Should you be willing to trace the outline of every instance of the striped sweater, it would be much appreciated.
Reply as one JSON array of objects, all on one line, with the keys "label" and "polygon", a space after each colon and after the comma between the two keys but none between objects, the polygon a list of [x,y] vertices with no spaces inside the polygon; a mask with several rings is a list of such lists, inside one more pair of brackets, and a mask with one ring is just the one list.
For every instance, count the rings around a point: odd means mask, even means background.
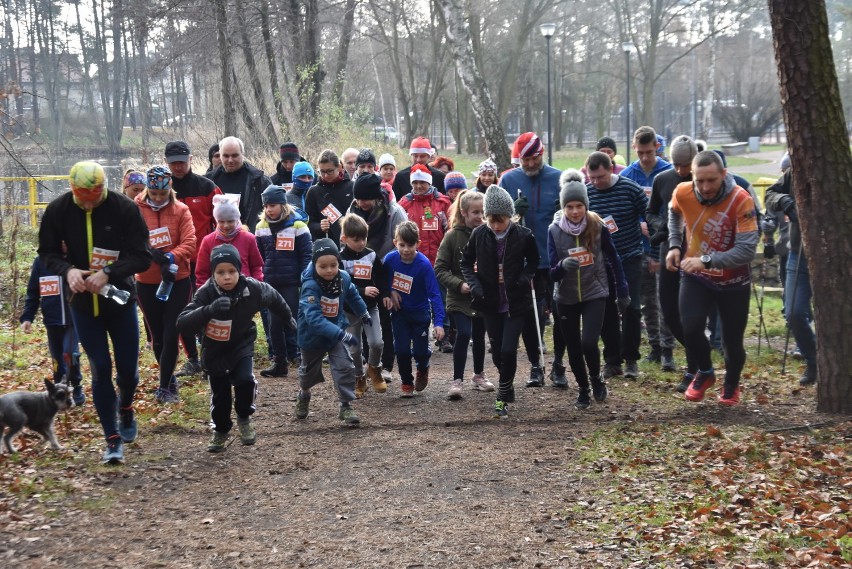
[{"label": "striped sweater", "polygon": [[598,214],[609,228],[617,251],[622,261],[643,254],[642,236],[640,224],[648,204],[648,199],[642,188],[634,182],[621,176],[615,176],[615,183],[606,190],[598,190],[592,184],[588,185],[589,210]]}]

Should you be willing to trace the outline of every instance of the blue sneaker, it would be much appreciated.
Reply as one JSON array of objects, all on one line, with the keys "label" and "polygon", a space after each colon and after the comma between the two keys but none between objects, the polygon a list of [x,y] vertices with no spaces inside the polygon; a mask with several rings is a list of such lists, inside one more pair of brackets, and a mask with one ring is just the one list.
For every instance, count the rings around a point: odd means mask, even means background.
[{"label": "blue sneaker", "polygon": [[133,443],[136,439],[138,430],[133,407],[125,409],[121,408],[120,407],[118,415],[118,429],[120,437],[124,443]]},{"label": "blue sneaker", "polygon": [[102,462],[105,464],[115,465],[124,463],[124,456],[123,443],[119,435],[113,435],[107,439],[106,449],[103,455]]},{"label": "blue sneaker", "polygon": [[85,393],[82,385],[75,385],[72,389],[72,398],[74,405],[78,407],[84,405],[86,398]]}]

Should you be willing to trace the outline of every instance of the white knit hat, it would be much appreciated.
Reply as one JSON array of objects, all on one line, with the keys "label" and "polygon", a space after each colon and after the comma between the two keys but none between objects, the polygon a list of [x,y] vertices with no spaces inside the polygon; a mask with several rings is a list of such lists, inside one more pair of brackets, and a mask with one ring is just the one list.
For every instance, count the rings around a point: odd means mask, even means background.
[{"label": "white knit hat", "polygon": [[385,153],[380,156],[378,163],[378,169],[386,165],[393,165],[395,168],[396,166],[395,160],[392,154]]}]

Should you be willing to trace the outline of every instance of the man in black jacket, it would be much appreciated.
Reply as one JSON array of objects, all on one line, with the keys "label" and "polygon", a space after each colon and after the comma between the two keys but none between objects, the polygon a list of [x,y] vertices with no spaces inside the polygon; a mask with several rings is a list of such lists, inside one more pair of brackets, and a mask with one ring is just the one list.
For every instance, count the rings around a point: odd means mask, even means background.
[{"label": "man in black jacket", "polygon": [[430,166],[427,163],[431,160],[433,151],[431,144],[425,137],[418,137],[412,141],[409,152],[412,161],[412,165],[404,169],[397,172],[392,188],[397,201],[410,192],[412,188],[410,179],[411,167],[416,164],[422,164],[428,168],[432,176],[432,184],[440,193],[445,193],[444,182],[445,173]]},{"label": "man in black jacket", "polygon": [[241,222],[247,226],[250,232],[253,232],[262,209],[261,194],[271,183],[270,179],[260,170],[245,160],[243,141],[236,137],[230,136],[221,140],[219,144],[222,164],[211,172],[207,177],[211,180],[226,194],[240,194],[239,206],[241,217]]}]

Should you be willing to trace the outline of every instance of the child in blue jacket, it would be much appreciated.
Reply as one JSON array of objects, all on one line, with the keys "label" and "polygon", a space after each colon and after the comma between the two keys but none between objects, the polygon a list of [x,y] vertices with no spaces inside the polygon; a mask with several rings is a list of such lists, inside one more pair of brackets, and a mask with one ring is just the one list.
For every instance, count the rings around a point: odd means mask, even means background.
[{"label": "child in blue jacket", "polygon": [[37,256],[33,263],[27,289],[24,309],[20,317],[23,332],[27,334],[31,333],[32,325],[40,304],[44,325],[47,333],[48,345],[52,360],[54,382],[63,381],[63,376],[67,379],[72,387],[72,398],[75,405],[80,407],[85,401],[85,395],[82,385],[82,376],[79,363],[80,356],[78,339],[71,316],[64,279],[48,270]]},{"label": "child in blue jacket", "polygon": [[322,238],[313,243],[312,262],[303,273],[298,318],[298,343],[301,350],[301,364],[299,368],[299,390],[296,402],[296,419],[304,419],[308,417],[311,388],[324,380],[322,369],[323,359],[327,354],[333,380],[340,402],[339,418],[348,426],[357,426],[361,421],[350,404],[355,398],[355,368],[348,349],[356,344],[355,336],[345,330],[350,325],[343,309],[357,315],[365,326],[372,326],[372,321],[365,304],[347,272],[341,269],[341,260],[338,247],[331,239]]}]

